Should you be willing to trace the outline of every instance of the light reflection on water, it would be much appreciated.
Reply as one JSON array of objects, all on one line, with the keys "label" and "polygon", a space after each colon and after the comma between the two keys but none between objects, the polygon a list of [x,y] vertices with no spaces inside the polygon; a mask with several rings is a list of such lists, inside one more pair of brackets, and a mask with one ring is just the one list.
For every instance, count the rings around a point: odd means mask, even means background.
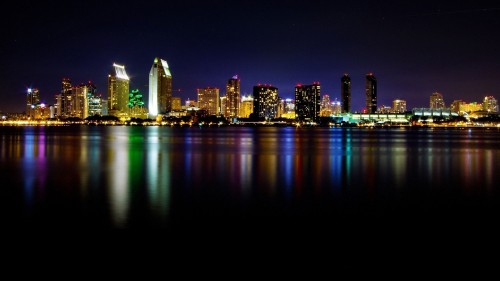
[{"label": "light reflection on water", "polygon": [[[401,198],[417,205],[411,198],[439,200],[458,195],[465,198],[471,193],[486,197],[495,193],[498,182],[495,171],[499,171],[500,152],[496,144],[500,133],[494,130],[488,131],[393,129],[370,130],[331,128],[175,128],[151,127],[35,127],[15,128],[3,127],[1,141],[1,176],[8,184],[2,187],[3,203],[21,204],[25,207],[17,216],[19,220],[42,221],[55,216],[55,223],[71,221],[75,225],[83,224],[93,226],[99,222],[99,226],[120,228],[135,227],[168,226],[170,222],[201,216],[227,216],[239,212],[251,217],[254,212],[261,216],[280,208],[280,214],[295,213],[320,207],[327,213],[346,204],[363,205],[365,201],[374,202],[380,206],[388,202],[392,204]],[[344,202],[343,198],[349,198],[349,203]]]}]

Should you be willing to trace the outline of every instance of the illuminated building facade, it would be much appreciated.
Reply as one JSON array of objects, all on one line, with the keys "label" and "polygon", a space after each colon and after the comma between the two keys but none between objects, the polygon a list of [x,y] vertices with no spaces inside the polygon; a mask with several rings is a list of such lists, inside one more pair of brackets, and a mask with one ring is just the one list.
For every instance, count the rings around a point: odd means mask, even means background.
[{"label": "illuminated building facade", "polygon": [[105,108],[103,105],[103,100],[101,95],[95,94],[91,96],[89,96],[88,101],[88,116],[101,115],[103,115],[103,108]]},{"label": "illuminated building facade", "polygon": [[172,97],[172,111],[180,111],[182,110],[182,106],[181,99],[180,97]]},{"label": "illuminated building facade", "polygon": [[232,118],[239,117],[240,113],[240,80],[237,74],[230,79],[227,81],[226,88],[226,111],[227,117]]},{"label": "illuminated building facade", "polygon": [[320,106],[320,93],[321,88],[319,82],[315,82],[311,85],[304,85],[298,84],[295,88],[295,107],[296,119],[303,122],[319,122]]},{"label": "illuminated building facade", "polygon": [[71,117],[77,117],[83,119],[87,117],[88,115],[88,104],[87,89],[87,85],[83,84],[79,84],[81,85],[75,86],[72,90],[72,100],[71,98],[72,107],[71,105],[72,110],[68,115]]},{"label": "illuminated building facade", "polygon": [[465,104],[466,103],[462,100],[455,100],[451,103],[450,108],[450,110],[453,112],[462,114],[461,110]]},{"label": "illuminated building facade", "polygon": [[205,87],[207,88],[197,89],[198,103],[198,107],[203,110],[206,110],[207,114],[210,115],[218,115],[220,106],[219,103],[219,88]]},{"label": "illuminated building facade", "polygon": [[251,96],[242,96],[240,107],[240,117],[246,118],[250,117],[250,114],[253,113],[253,106],[254,98]]},{"label": "illuminated building facade", "polygon": [[434,92],[430,97],[430,108],[433,109],[444,109],[445,107],[445,103],[443,97],[440,93],[436,92]]},{"label": "illuminated building facade", "polygon": [[220,96],[220,111],[222,116],[227,117],[228,117],[228,113],[227,98],[226,96],[222,96],[221,98]]},{"label": "illuminated building facade", "polygon": [[366,75],[365,91],[366,99],[366,113],[370,114],[371,113],[375,113],[377,110],[377,81],[375,76],[371,73],[370,73]]},{"label": "illuminated building facade", "polygon": [[283,110],[283,112],[282,112],[280,117],[290,119],[295,119],[295,103],[293,99],[288,98],[282,100],[283,106],[282,104]]},{"label": "illuminated building facade", "polygon": [[488,112],[497,113],[498,111],[498,104],[496,99],[492,96],[485,96],[482,106],[483,106],[483,110]]},{"label": "illuminated building facade", "polygon": [[393,100],[393,104],[392,111],[394,113],[402,113],[406,112],[406,102],[405,100],[397,99],[395,100]]},{"label": "illuminated building facade", "polygon": [[129,111],[129,116],[135,118],[146,118],[147,116],[147,111],[144,105],[143,96],[143,94],[137,89],[133,89],[129,94],[129,101],[127,107],[128,105]]},{"label": "illuminated building facade", "polygon": [[328,116],[332,115],[332,108],[331,103],[329,97],[329,95],[323,95],[321,100],[320,109],[320,116]]},{"label": "illuminated building facade", "polygon": [[126,116],[128,111],[129,85],[130,80],[127,74],[123,65],[113,64],[113,70],[112,74],[108,75],[108,98],[109,114],[117,116]]},{"label": "illuminated building facade", "polygon": [[27,89],[26,102],[26,113],[27,117],[31,119],[35,119],[36,117],[36,108],[40,103],[40,97],[39,90],[35,88],[29,88]]},{"label": "illuminated building facade", "polygon": [[63,78],[62,80],[61,89],[61,93],[57,96],[56,97],[56,106],[57,104],[56,115],[59,117],[70,117],[73,110],[72,105],[72,87],[71,82],[69,78]]},{"label": "illuminated building facade", "polygon": [[474,102],[470,102],[472,103],[465,103],[461,104],[460,108],[460,112],[463,113],[470,113],[480,111],[483,109],[483,105],[480,103]]},{"label": "illuminated building facade", "polygon": [[344,74],[341,78],[341,91],[342,113],[350,113],[351,111],[351,79],[348,74]]},{"label": "illuminated building facade", "polygon": [[172,111],[172,75],[168,65],[166,61],[157,57],[155,58],[149,74],[149,101],[148,105],[149,107],[149,114],[151,117],[155,117],[159,114],[164,114],[168,113]]},{"label": "illuminated building facade", "polygon": [[277,118],[279,97],[278,99],[278,88],[274,87],[270,85],[262,85],[258,85],[253,87],[253,112],[256,113],[256,116],[265,118],[266,120],[270,119]]}]

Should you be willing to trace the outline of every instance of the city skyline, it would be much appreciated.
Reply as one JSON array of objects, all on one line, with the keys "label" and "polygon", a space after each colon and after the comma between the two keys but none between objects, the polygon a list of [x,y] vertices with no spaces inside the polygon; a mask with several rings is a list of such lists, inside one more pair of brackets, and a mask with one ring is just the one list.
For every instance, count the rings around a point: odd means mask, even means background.
[{"label": "city skyline", "polygon": [[[495,28],[500,20],[500,4],[484,3],[480,1],[451,4],[445,1],[410,3],[399,3],[358,1],[349,3],[330,1],[314,1],[306,3],[299,1],[274,2],[244,1],[239,2],[217,1],[202,3],[191,1],[169,3],[169,24],[161,24],[150,12],[150,6],[126,1],[118,7],[112,3],[71,3],[65,6],[29,2],[15,3],[11,13],[2,19],[2,29],[1,74],[4,89],[1,93],[0,112],[20,112],[25,110],[26,88],[39,88],[42,101],[53,104],[52,97],[60,92],[61,78],[68,77],[76,84],[92,81],[101,95],[106,96],[106,76],[114,62],[124,65],[130,78],[130,88],[148,94],[148,75],[153,57],[161,57],[168,62],[173,75],[173,96],[179,96],[183,100],[196,98],[196,88],[209,86],[225,89],[228,77],[239,75],[241,96],[250,94],[254,85],[271,84],[279,88],[281,98],[293,98],[296,83],[308,84],[314,81],[320,81],[323,94],[328,94],[331,98],[341,100],[340,78],[346,72],[351,79],[351,111],[361,111],[365,106],[365,75],[372,72],[377,78],[378,105],[390,106],[395,99],[406,100],[408,109],[426,106],[430,95],[435,92],[441,93],[447,106],[457,99],[469,102],[480,101],[486,96],[498,96],[497,86],[498,74],[496,65],[500,58],[493,43],[498,36]],[[75,21],[69,12],[78,10],[92,10],[87,21]],[[76,44],[87,35],[89,44]],[[158,44],[144,44],[153,38]],[[157,3],[159,10],[166,4]],[[213,17],[201,17],[209,13]]]}]

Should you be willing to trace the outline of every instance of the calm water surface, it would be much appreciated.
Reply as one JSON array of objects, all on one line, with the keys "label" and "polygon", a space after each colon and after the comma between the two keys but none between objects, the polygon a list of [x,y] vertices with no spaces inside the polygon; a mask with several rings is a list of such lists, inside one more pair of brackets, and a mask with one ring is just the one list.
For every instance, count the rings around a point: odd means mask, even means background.
[{"label": "calm water surface", "polygon": [[2,219],[3,225],[12,229],[32,231],[70,230],[157,230],[184,235],[190,233],[254,233],[365,232],[377,229],[389,232],[404,228],[424,233],[449,226],[458,231],[474,229],[487,231],[499,214],[500,131],[481,129],[417,129],[413,128],[371,129],[343,128],[260,128],[235,127],[209,128],[132,127],[96,127],[0,127],[0,164]]}]

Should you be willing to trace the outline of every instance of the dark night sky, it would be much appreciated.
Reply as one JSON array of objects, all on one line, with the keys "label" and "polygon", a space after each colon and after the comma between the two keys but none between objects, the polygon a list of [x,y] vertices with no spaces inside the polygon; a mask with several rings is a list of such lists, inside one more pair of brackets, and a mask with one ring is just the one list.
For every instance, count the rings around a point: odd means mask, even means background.
[{"label": "dark night sky", "polygon": [[196,99],[196,88],[211,86],[220,88],[223,96],[226,80],[235,74],[241,76],[241,94],[251,93],[253,86],[259,83],[271,84],[278,87],[280,96],[292,98],[295,84],[320,81],[323,93],[340,100],[340,78],[343,73],[349,73],[352,80],[352,110],[361,110],[364,106],[364,81],[366,73],[371,72],[378,78],[378,105],[391,105],[393,98],[406,99],[408,108],[429,106],[429,96],[435,91],[442,93],[447,106],[456,98],[468,102],[481,101],[486,94],[500,98],[500,2],[470,1],[354,1],[224,1],[105,1],[64,1],[18,1],[2,8],[1,28],[0,68],[2,83],[0,112],[20,112],[24,110],[26,87],[39,88],[43,101],[52,105],[54,95],[60,91],[61,78],[68,77],[75,85],[90,80],[96,84],[99,92],[106,96],[107,77],[113,62],[124,64],[131,79],[131,88],[139,88],[146,96],[149,70],[156,55],[168,61],[173,77],[173,85],[183,99]]}]

